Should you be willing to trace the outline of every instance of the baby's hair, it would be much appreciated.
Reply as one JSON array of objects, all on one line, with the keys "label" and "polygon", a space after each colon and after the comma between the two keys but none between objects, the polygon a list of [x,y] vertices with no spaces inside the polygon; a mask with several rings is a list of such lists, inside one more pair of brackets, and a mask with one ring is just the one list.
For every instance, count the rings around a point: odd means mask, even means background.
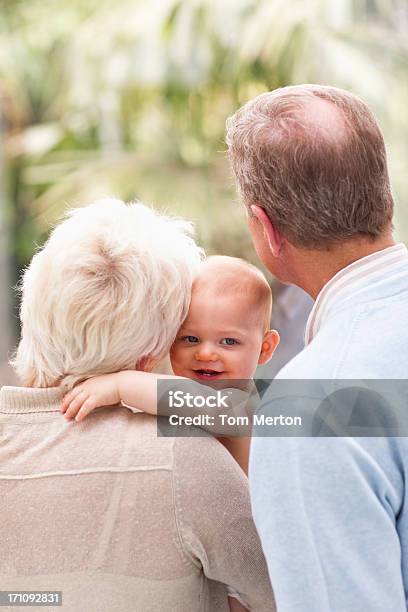
[{"label": "baby's hair", "polygon": [[204,272],[212,272],[211,285],[210,290],[223,292],[227,291],[235,291],[237,295],[251,299],[254,310],[258,310],[262,319],[265,332],[270,326],[272,310],[272,292],[269,284],[263,273],[254,265],[240,258],[235,257],[214,255],[209,257],[203,262],[199,268],[193,284],[193,288],[204,288]]}]

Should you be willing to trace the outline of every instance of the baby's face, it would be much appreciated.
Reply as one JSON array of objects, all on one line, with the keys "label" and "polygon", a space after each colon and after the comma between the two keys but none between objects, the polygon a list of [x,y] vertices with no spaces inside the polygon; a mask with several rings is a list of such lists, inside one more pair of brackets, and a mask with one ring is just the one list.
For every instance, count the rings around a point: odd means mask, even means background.
[{"label": "baby's face", "polygon": [[199,380],[226,379],[248,379],[252,378],[260,356],[264,335],[264,322],[247,296],[229,291],[219,294],[207,288],[194,290],[188,315],[177,336],[170,353],[173,370],[176,375]]}]

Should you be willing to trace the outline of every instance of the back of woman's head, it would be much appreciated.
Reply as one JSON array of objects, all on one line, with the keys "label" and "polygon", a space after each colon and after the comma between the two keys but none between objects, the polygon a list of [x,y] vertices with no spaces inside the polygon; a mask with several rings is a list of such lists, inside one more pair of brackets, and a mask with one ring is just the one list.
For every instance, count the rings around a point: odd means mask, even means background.
[{"label": "back of woman's head", "polygon": [[193,227],[186,221],[161,215],[141,204],[126,204],[119,200],[104,199],[83,208],[71,210],[65,220],[54,229],[45,245],[33,258],[23,277],[21,311],[22,335],[13,364],[23,383],[42,387],[61,384],[68,389],[79,380],[98,374],[134,368],[137,361],[147,357],[160,358],[167,352],[188,309],[193,274],[202,257],[202,252],[191,237]]}]

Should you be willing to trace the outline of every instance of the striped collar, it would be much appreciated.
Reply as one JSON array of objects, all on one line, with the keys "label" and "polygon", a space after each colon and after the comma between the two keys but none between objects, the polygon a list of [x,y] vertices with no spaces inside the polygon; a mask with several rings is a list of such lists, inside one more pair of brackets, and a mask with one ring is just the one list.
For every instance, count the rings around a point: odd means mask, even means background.
[{"label": "striped collar", "polygon": [[307,322],[305,334],[305,345],[309,344],[322,326],[334,304],[338,304],[339,300],[349,296],[362,286],[370,285],[386,275],[388,279],[397,272],[401,263],[408,264],[408,250],[402,242],[355,261],[338,272],[324,285],[317,297]]}]

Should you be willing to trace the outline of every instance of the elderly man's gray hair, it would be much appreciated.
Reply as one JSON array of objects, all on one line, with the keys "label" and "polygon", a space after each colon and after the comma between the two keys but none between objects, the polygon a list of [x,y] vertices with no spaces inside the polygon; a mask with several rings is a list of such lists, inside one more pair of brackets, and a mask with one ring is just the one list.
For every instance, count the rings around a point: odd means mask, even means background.
[{"label": "elderly man's gray hair", "polygon": [[55,228],[46,244],[34,257],[23,278],[21,312],[22,336],[13,364],[24,384],[42,387],[60,384],[68,389],[79,380],[95,375],[133,368],[141,358],[160,358],[168,351],[180,325],[186,316],[190,300],[192,279],[203,253],[191,237],[192,225],[186,221],[161,215],[139,203],[126,205],[121,200],[107,199],[69,212],[68,218]]},{"label": "elderly man's gray hair", "polygon": [[334,243],[359,236],[375,239],[392,224],[393,202],[389,181],[383,137],[374,117],[366,104],[353,94],[337,88],[315,85],[303,85],[282,88],[260,95],[237,111],[227,122],[227,142],[230,157],[240,192],[247,207],[256,204],[262,207],[272,222],[291,243],[301,247],[323,249]]}]

